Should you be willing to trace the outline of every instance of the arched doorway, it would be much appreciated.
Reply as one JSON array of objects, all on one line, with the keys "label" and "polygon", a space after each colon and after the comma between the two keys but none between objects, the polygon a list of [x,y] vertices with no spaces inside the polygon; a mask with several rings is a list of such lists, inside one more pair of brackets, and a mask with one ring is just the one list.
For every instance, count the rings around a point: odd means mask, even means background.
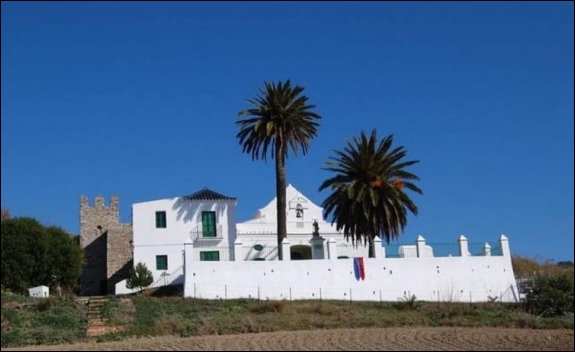
[{"label": "arched doorway", "polygon": [[295,245],[290,248],[291,260],[305,260],[312,259],[312,255],[311,246],[307,245]]}]

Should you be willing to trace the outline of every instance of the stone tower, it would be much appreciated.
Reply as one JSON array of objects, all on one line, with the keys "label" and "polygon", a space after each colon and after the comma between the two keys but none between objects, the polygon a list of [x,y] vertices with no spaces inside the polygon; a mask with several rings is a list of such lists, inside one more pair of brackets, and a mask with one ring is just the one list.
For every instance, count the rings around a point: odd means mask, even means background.
[{"label": "stone tower", "polygon": [[85,253],[86,264],[81,279],[80,295],[94,295],[113,294],[115,290],[115,284],[127,277],[132,264],[132,226],[128,224],[121,224],[119,220],[118,197],[112,196],[108,208],[104,203],[104,199],[101,195],[96,197],[94,207],[90,206],[88,200],[85,196],[80,197],[80,241]]}]

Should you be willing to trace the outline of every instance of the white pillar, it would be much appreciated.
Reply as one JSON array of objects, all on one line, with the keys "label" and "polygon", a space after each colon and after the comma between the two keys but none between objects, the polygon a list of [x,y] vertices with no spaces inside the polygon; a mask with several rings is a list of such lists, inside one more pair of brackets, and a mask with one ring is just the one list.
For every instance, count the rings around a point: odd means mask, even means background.
[{"label": "white pillar", "polygon": [[188,263],[194,261],[194,243],[189,237],[184,244],[184,268],[186,267],[186,263]]},{"label": "white pillar", "polygon": [[310,243],[312,250],[312,259],[323,259],[325,258],[324,253],[324,245],[325,239],[320,236],[313,236],[311,240],[310,239]]},{"label": "white pillar", "polygon": [[242,241],[238,238],[237,238],[234,243],[234,261],[243,261],[244,259],[243,249],[243,245]]},{"label": "white pillar", "polygon": [[501,236],[499,240],[502,256],[510,257],[511,256],[510,252],[510,248],[508,238],[503,234],[501,234]]},{"label": "white pillar", "polygon": [[328,258],[328,259],[333,260],[337,260],[337,255],[338,257],[337,250],[337,241],[332,237],[330,237],[327,242]]},{"label": "white pillar", "polygon": [[283,261],[290,261],[291,259],[291,253],[290,248],[291,246],[289,240],[286,238],[284,238],[281,244],[282,248]]},{"label": "white pillar", "polygon": [[486,256],[491,256],[491,246],[486,242],[483,249],[483,255]]},{"label": "white pillar", "polygon": [[425,245],[425,239],[420,235],[419,235],[416,240],[416,243],[417,257],[420,258],[425,256],[425,251],[424,253]]},{"label": "white pillar", "polygon": [[376,259],[380,259],[385,258],[385,250],[382,245],[382,241],[379,237],[375,237],[374,242],[373,240],[374,250],[374,258]]},{"label": "white pillar", "polygon": [[467,238],[463,235],[460,235],[459,240],[458,238],[459,249],[459,253],[460,257],[468,257],[469,255],[468,242]]}]

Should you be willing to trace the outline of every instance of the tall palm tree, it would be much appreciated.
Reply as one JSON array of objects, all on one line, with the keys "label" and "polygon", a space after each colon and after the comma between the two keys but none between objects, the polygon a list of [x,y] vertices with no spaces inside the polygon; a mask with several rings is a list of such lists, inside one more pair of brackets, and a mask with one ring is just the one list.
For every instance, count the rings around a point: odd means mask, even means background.
[{"label": "tall palm tree", "polygon": [[251,154],[253,160],[262,159],[266,161],[268,155],[275,160],[276,176],[277,218],[278,258],[282,261],[281,242],[287,236],[286,209],[286,174],[285,163],[290,149],[296,157],[300,148],[303,155],[307,154],[310,142],[317,134],[318,121],[322,117],[311,111],[316,106],[308,104],[308,97],[302,94],[304,88],[298,85],[292,87],[289,79],[283,84],[280,80],[277,84],[264,82],[264,89],[259,89],[259,93],[255,98],[247,100],[251,108],[239,112],[237,124],[239,128],[237,136],[244,153]]},{"label": "tall palm tree", "polygon": [[404,169],[420,161],[403,161],[407,153],[403,146],[392,148],[393,134],[378,142],[375,128],[369,138],[363,131],[359,137],[354,137],[352,142],[348,141],[343,151],[335,150],[335,156],[330,156],[323,169],[336,174],[322,183],[319,190],[330,189],[332,193],[322,203],[326,217],[333,215],[332,223],[336,222],[336,227],[338,231],[343,229],[344,235],[347,240],[351,239],[354,244],[358,241],[370,243],[369,256],[374,258],[375,252],[373,245],[374,237],[381,237],[389,243],[390,239],[397,239],[407,224],[407,217],[408,211],[417,216],[418,208],[405,192],[405,188],[421,195],[422,191],[413,182],[420,178]]}]

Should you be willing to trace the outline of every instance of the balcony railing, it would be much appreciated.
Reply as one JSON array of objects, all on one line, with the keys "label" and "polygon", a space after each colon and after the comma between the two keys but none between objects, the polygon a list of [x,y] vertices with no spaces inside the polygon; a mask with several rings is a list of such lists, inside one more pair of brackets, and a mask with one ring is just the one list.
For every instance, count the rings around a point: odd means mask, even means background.
[{"label": "balcony railing", "polygon": [[223,239],[223,232],[222,225],[216,226],[215,232],[204,232],[202,224],[198,224],[190,233],[191,240],[194,242],[197,241],[219,241]]}]

